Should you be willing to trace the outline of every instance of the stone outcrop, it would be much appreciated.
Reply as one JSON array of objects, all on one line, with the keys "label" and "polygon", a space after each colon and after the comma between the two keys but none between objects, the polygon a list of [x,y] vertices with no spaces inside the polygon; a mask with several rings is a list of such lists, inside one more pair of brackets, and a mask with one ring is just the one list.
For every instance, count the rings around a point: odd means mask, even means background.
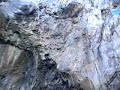
[{"label": "stone outcrop", "polygon": [[[20,7],[17,7],[12,4],[16,2],[14,0],[7,6],[12,5],[10,6],[14,8],[9,13],[4,11],[8,10],[6,4],[7,2],[2,3],[0,9],[1,10],[0,15],[0,90],[119,90],[120,80],[120,55],[119,57],[120,51],[120,24],[119,26],[120,16],[118,15],[111,15],[111,10],[110,6],[111,2],[107,0],[92,0],[94,1],[88,0],[81,0],[76,2],[72,2],[65,0],[50,0],[48,4],[47,1],[40,1],[38,5],[31,3],[31,2],[24,5],[20,4]],[[116,2],[112,2],[113,4]]]}]

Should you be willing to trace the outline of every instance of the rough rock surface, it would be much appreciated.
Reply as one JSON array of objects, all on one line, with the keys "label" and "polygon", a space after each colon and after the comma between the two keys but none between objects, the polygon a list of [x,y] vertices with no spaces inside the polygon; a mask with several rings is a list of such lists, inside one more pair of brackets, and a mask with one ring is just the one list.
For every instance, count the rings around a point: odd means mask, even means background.
[{"label": "rough rock surface", "polygon": [[[116,15],[112,16],[111,13],[111,3],[113,3],[114,7],[119,4],[119,0],[117,0],[110,2],[109,0],[77,0],[72,2],[65,0],[41,0],[38,5],[31,1],[31,3],[21,4],[17,6],[14,6],[15,0],[10,3],[6,2],[0,4],[1,5],[0,10],[1,10],[0,15],[0,79],[1,77],[0,84],[0,90],[80,90],[81,88],[84,90],[120,90],[120,28],[120,16]],[[12,8],[11,12],[5,12],[10,10]],[[7,6],[11,6],[11,8],[7,8]]]}]

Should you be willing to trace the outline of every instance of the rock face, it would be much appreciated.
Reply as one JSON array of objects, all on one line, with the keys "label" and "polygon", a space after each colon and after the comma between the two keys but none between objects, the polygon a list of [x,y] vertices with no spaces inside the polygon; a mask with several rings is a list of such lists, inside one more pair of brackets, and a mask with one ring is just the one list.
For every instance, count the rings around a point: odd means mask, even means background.
[{"label": "rock face", "polygon": [[1,55],[0,60],[0,90],[20,90],[18,89],[23,90],[31,90],[30,87],[33,78],[31,78],[33,70],[33,63],[32,63],[34,59],[32,55],[28,52],[21,50],[13,46],[8,45],[6,44],[2,44],[1,42],[0,49],[0,57]]},{"label": "rock face", "polygon": [[[120,20],[120,15],[111,15],[111,4],[114,5],[119,5],[119,0],[117,0],[110,2],[109,0],[82,0],[78,1],[56,0],[40,0],[39,4],[35,3],[35,1],[30,0],[30,2],[20,0],[17,2],[14,0],[10,2],[5,1],[0,3],[1,7],[0,8],[1,12],[0,13],[0,90],[119,90],[120,88],[120,28],[119,22]],[[14,4],[17,3],[17,5]]]},{"label": "rock face", "polygon": [[70,75],[69,74],[64,72],[60,72],[56,67],[57,63],[48,57],[43,60],[40,60],[36,69],[35,66],[35,60],[32,53],[27,51],[21,50],[13,46],[8,45],[4,43],[2,44],[1,42],[0,49],[1,50],[0,53],[1,57],[0,58],[0,90],[75,90],[84,90],[80,87],[80,83],[78,81],[74,81],[77,80],[74,76]]}]

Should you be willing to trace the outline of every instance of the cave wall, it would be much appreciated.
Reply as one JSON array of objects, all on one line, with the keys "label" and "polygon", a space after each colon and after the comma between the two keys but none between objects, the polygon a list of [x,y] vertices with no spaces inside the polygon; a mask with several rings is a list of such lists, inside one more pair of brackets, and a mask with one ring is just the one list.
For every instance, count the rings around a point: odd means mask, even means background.
[{"label": "cave wall", "polygon": [[[29,51],[33,53],[33,60],[35,65],[34,68],[36,72],[39,65],[39,61],[45,59],[44,55],[47,53],[50,54],[50,58],[57,63],[57,69],[60,71],[65,72],[70,74],[74,74],[82,87],[86,90],[119,90],[119,83],[120,57],[119,58],[120,50],[120,24],[119,26],[120,16],[118,15],[112,15],[111,12],[112,8],[111,7],[111,2],[108,0],[103,0],[99,1],[95,0],[79,0],[71,2],[71,1],[67,2],[67,0],[54,0],[56,1],[51,0],[49,3],[46,1],[41,1],[39,5],[37,6],[32,3],[32,7],[27,3],[27,7],[23,5],[19,8],[15,6],[15,10],[17,8],[18,12],[11,11],[12,14],[10,19],[4,13],[4,8],[1,9],[2,13],[1,12],[2,19],[0,16],[0,26],[3,26],[0,29],[0,40],[10,45],[12,45],[22,50]],[[12,55],[8,54],[7,61],[6,56],[2,55],[5,59],[8,63],[4,65],[3,59],[1,58],[3,65],[1,66],[6,66],[10,63],[14,64],[16,60],[13,59],[11,60]],[[35,86],[38,83],[36,82]],[[5,47],[8,48],[8,46]],[[14,56],[17,57],[17,55]],[[36,77],[38,76],[33,76]]]}]

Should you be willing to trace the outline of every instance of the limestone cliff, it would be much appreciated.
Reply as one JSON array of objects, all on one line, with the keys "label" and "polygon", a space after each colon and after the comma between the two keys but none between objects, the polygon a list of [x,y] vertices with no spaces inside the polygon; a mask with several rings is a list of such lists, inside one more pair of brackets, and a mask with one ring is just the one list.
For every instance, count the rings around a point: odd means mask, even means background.
[{"label": "limestone cliff", "polygon": [[0,90],[119,90],[120,88],[120,27],[120,23],[119,9],[117,14],[113,15],[112,11],[119,8],[120,2],[119,0],[83,0],[22,0],[1,0],[0,3]]}]

